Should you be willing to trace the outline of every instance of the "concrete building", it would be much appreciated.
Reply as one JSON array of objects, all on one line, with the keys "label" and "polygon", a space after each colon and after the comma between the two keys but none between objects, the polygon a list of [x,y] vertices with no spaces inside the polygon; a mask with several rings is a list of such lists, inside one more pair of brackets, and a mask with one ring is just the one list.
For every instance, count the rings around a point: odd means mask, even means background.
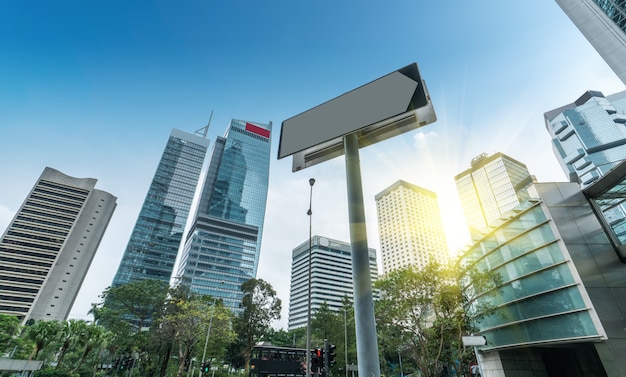
[{"label": "concrete building", "polygon": [[419,267],[423,267],[431,261],[436,261],[443,264],[450,258],[436,193],[404,181],[399,180],[375,196],[382,261],[383,274],[411,265]]},{"label": "concrete building", "polygon": [[487,300],[497,308],[493,315],[479,317],[477,323],[481,334],[487,338],[487,345],[480,348],[478,354],[484,376],[495,377],[514,375],[539,376],[623,376],[626,365],[623,355],[626,350],[626,305],[626,266],[621,262],[585,192],[575,183],[536,183],[529,190],[531,198],[513,209],[493,227],[492,231],[472,245],[464,255],[464,260],[480,269],[496,271],[502,276],[502,282],[497,293]]},{"label": "concrete building", "polygon": [[[343,307],[343,301],[346,296],[353,303],[353,284],[351,247],[349,243],[314,235],[310,241],[311,245],[311,309],[312,317],[325,302],[331,311],[340,311]],[[304,327],[307,325],[309,261],[309,239],[293,250],[292,258],[288,330]],[[376,253],[375,249],[369,248],[370,275],[373,283],[378,279],[378,273]]]},{"label": "concrete building", "polygon": [[471,167],[454,177],[467,223],[472,239],[479,239],[488,231],[491,225],[511,209],[528,199],[528,188],[534,180],[524,164],[502,153],[496,153],[492,155],[482,154],[471,160]]},{"label": "concrete building", "polygon": [[24,322],[28,320],[66,320],[116,206],[116,197],[106,192],[95,189],[96,179],[71,177],[47,166],[0,239],[0,313],[17,316]]},{"label": "concrete building", "polygon": [[555,0],[558,4],[581,32],[622,81],[626,84],[626,3],[622,0]]},{"label": "concrete building", "polygon": [[168,140],[129,240],[116,274],[111,285],[116,287],[121,285],[146,279],[154,279],[169,283],[174,267],[192,202],[198,183],[199,178],[209,144],[206,138],[173,129]]},{"label": "concrete building", "polygon": [[256,276],[258,266],[269,180],[271,122],[267,124],[232,119],[224,137],[218,137],[214,145],[206,177],[201,192],[191,229],[187,236],[178,271],[178,275],[185,284],[189,284],[192,291],[222,299],[225,306],[237,312],[243,296],[240,288],[243,283]]}]

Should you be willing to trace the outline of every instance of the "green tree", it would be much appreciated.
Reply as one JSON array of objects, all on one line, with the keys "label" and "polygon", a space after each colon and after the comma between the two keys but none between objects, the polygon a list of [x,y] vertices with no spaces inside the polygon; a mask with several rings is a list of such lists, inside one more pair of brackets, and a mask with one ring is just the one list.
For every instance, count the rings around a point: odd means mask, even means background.
[{"label": "green tree", "polygon": [[270,327],[272,321],[280,318],[281,302],[271,284],[261,279],[251,279],[241,285],[241,290],[243,293],[243,299],[241,305],[242,311],[234,322],[234,328],[239,338],[239,343],[242,347],[242,352],[245,360],[244,367],[248,371],[251,351],[255,344],[262,339]]},{"label": "green tree", "polygon": [[3,314],[0,314],[0,355],[12,350],[17,344],[16,337],[20,330],[20,321],[17,317]]},{"label": "green tree", "polygon": [[[49,321],[40,320],[31,325],[24,328],[22,332],[22,337],[33,342],[33,348],[28,360],[38,360],[41,353],[50,345],[54,344],[62,327],[61,322],[55,320]],[[55,352],[58,349],[54,349]]]},{"label": "green tree", "polygon": [[78,371],[81,367],[89,355],[94,351],[99,354],[102,349],[106,347],[113,338],[113,334],[101,326],[94,324],[86,326],[82,334],[83,338],[82,341],[83,349],[79,361],[72,371],[73,373]]},{"label": "green tree", "polygon": [[58,340],[61,345],[57,362],[57,369],[62,367],[65,356],[70,349],[70,348],[85,341],[86,333],[88,325],[85,321],[72,319],[63,322],[60,332],[57,333]]},{"label": "green tree", "polygon": [[282,329],[277,330],[270,327],[265,334],[262,339],[271,343],[272,345],[282,347],[292,347],[294,344],[294,339],[293,334]]},{"label": "green tree", "polygon": [[93,306],[90,312],[96,317],[98,322],[113,330],[125,327],[119,322],[131,323],[134,330],[140,330],[150,324],[162,311],[169,291],[169,287],[168,283],[158,280],[153,280],[148,279],[130,283],[116,287],[108,287],[101,296],[102,302]]},{"label": "green tree", "polygon": [[463,268],[457,263],[442,265],[433,262],[420,269],[411,266],[404,269],[393,271],[374,284],[381,294],[381,298],[376,304],[377,326],[381,351],[390,360],[397,360],[399,352],[405,355],[402,362],[414,362],[423,377],[437,376],[443,367],[462,367],[456,361],[466,361],[471,355],[471,350],[463,348],[461,337],[475,331],[471,308],[476,305],[474,293],[478,283],[482,292],[497,285],[498,278],[489,273],[484,273]]},{"label": "green tree", "polygon": [[185,365],[195,356],[197,360],[201,360],[204,354],[204,344],[207,343],[207,359],[214,358],[223,358],[226,345],[236,336],[230,329],[231,312],[218,301],[212,299],[207,296],[193,295],[188,300],[177,298],[168,303],[171,311],[161,319],[160,324],[165,329],[169,329],[178,348],[178,358],[179,362],[177,376],[181,377],[185,371]]}]

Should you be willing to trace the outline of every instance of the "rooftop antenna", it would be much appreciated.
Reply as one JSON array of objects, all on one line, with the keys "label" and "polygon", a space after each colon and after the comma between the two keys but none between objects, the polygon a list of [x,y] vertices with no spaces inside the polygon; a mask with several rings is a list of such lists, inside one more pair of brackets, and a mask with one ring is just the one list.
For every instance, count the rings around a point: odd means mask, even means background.
[{"label": "rooftop antenna", "polygon": [[211,111],[210,118],[206,126],[202,128],[195,131],[194,134],[196,135],[200,135],[205,139],[206,139],[209,127],[212,119],[213,113],[213,111]]}]

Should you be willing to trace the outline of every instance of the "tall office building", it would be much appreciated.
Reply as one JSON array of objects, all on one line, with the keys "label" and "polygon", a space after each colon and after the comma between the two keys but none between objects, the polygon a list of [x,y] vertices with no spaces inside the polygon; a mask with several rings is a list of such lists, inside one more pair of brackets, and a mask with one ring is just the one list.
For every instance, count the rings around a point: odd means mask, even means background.
[{"label": "tall office building", "polygon": [[95,189],[96,179],[88,178],[79,179],[68,176],[47,166],[43,172],[0,240],[0,313],[16,316],[24,322],[28,320],[66,320],[116,206],[116,197],[106,192]]},{"label": "tall office building", "polygon": [[594,91],[588,91],[578,98],[575,102],[544,113],[546,128],[552,138],[553,150],[563,170],[571,182],[578,182],[583,188],[592,184],[626,158],[626,90],[606,97],[600,92]]},{"label": "tall office building", "polygon": [[214,145],[207,173],[200,196],[195,218],[188,233],[178,269],[178,276],[195,292],[212,296],[223,300],[225,306],[237,311],[243,297],[240,288],[245,281],[256,277],[261,243],[268,187],[269,175],[271,122],[266,124],[232,119],[224,137],[218,137]]},{"label": "tall office building", "polygon": [[488,231],[490,226],[501,217],[528,198],[528,188],[533,182],[533,178],[524,164],[502,153],[497,153],[492,155],[482,154],[474,158],[471,162],[471,167],[454,177],[467,223],[472,239],[479,238]]},{"label": "tall office building", "polygon": [[[341,311],[345,296],[353,303],[353,285],[351,245],[348,243],[316,235],[295,248],[292,253],[292,258],[288,331],[307,326],[309,259],[309,241],[311,246],[311,311],[312,317],[325,302],[331,311]],[[371,281],[377,281],[378,275],[376,249],[368,248]]]},{"label": "tall office building", "polygon": [[585,37],[622,81],[626,84],[626,3],[622,0],[555,0]]},{"label": "tall office building", "polygon": [[444,264],[450,258],[436,193],[404,181],[399,180],[375,196],[382,261],[383,274],[411,265],[421,268],[427,265],[431,260]]},{"label": "tall office building", "polygon": [[155,279],[169,283],[177,256],[190,209],[209,144],[206,138],[173,129],[170,135],[126,248],[114,279],[112,285],[117,286],[146,279]]}]

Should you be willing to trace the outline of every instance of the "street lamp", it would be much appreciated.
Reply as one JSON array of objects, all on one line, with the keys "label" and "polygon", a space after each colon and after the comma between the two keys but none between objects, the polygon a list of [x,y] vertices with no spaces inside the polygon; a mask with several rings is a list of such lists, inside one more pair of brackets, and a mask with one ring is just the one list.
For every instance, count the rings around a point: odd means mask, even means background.
[{"label": "street lamp", "polygon": [[[214,315],[216,303],[218,299],[217,297],[214,297],[211,307],[211,314],[206,336],[203,354],[202,358],[201,365],[204,366],[206,355],[207,347],[211,329],[212,323],[212,322]],[[202,376],[203,371],[201,367],[199,374],[199,377],[203,377]],[[221,281],[220,284],[224,284],[224,281]]]},{"label": "street lamp", "polygon": [[309,238],[308,261],[308,277],[307,312],[307,316],[306,361],[307,374],[309,374],[310,369],[311,365],[311,353],[310,355],[311,347],[311,280],[312,258],[312,192],[315,179],[311,178],[309,179],[310,189],[310,203],[307,213],[309,217]]},{"label": "street lamp", "polygon": [[201,364],[202,368],[200,368],[199,377],[202,377],[203,369],[205,362],[206,352],[212,324],[217,298],[214,298],[213,302],[211,306],[211,314],[207,332],[202,359]]},{"label": "street lamp", "polygon": [[346,377],[348,377],[348,350],[347,331],[347,318],[346,320],[347,314],[347,308],[344,308],[344,333],[345,353],[345,371]]}]

